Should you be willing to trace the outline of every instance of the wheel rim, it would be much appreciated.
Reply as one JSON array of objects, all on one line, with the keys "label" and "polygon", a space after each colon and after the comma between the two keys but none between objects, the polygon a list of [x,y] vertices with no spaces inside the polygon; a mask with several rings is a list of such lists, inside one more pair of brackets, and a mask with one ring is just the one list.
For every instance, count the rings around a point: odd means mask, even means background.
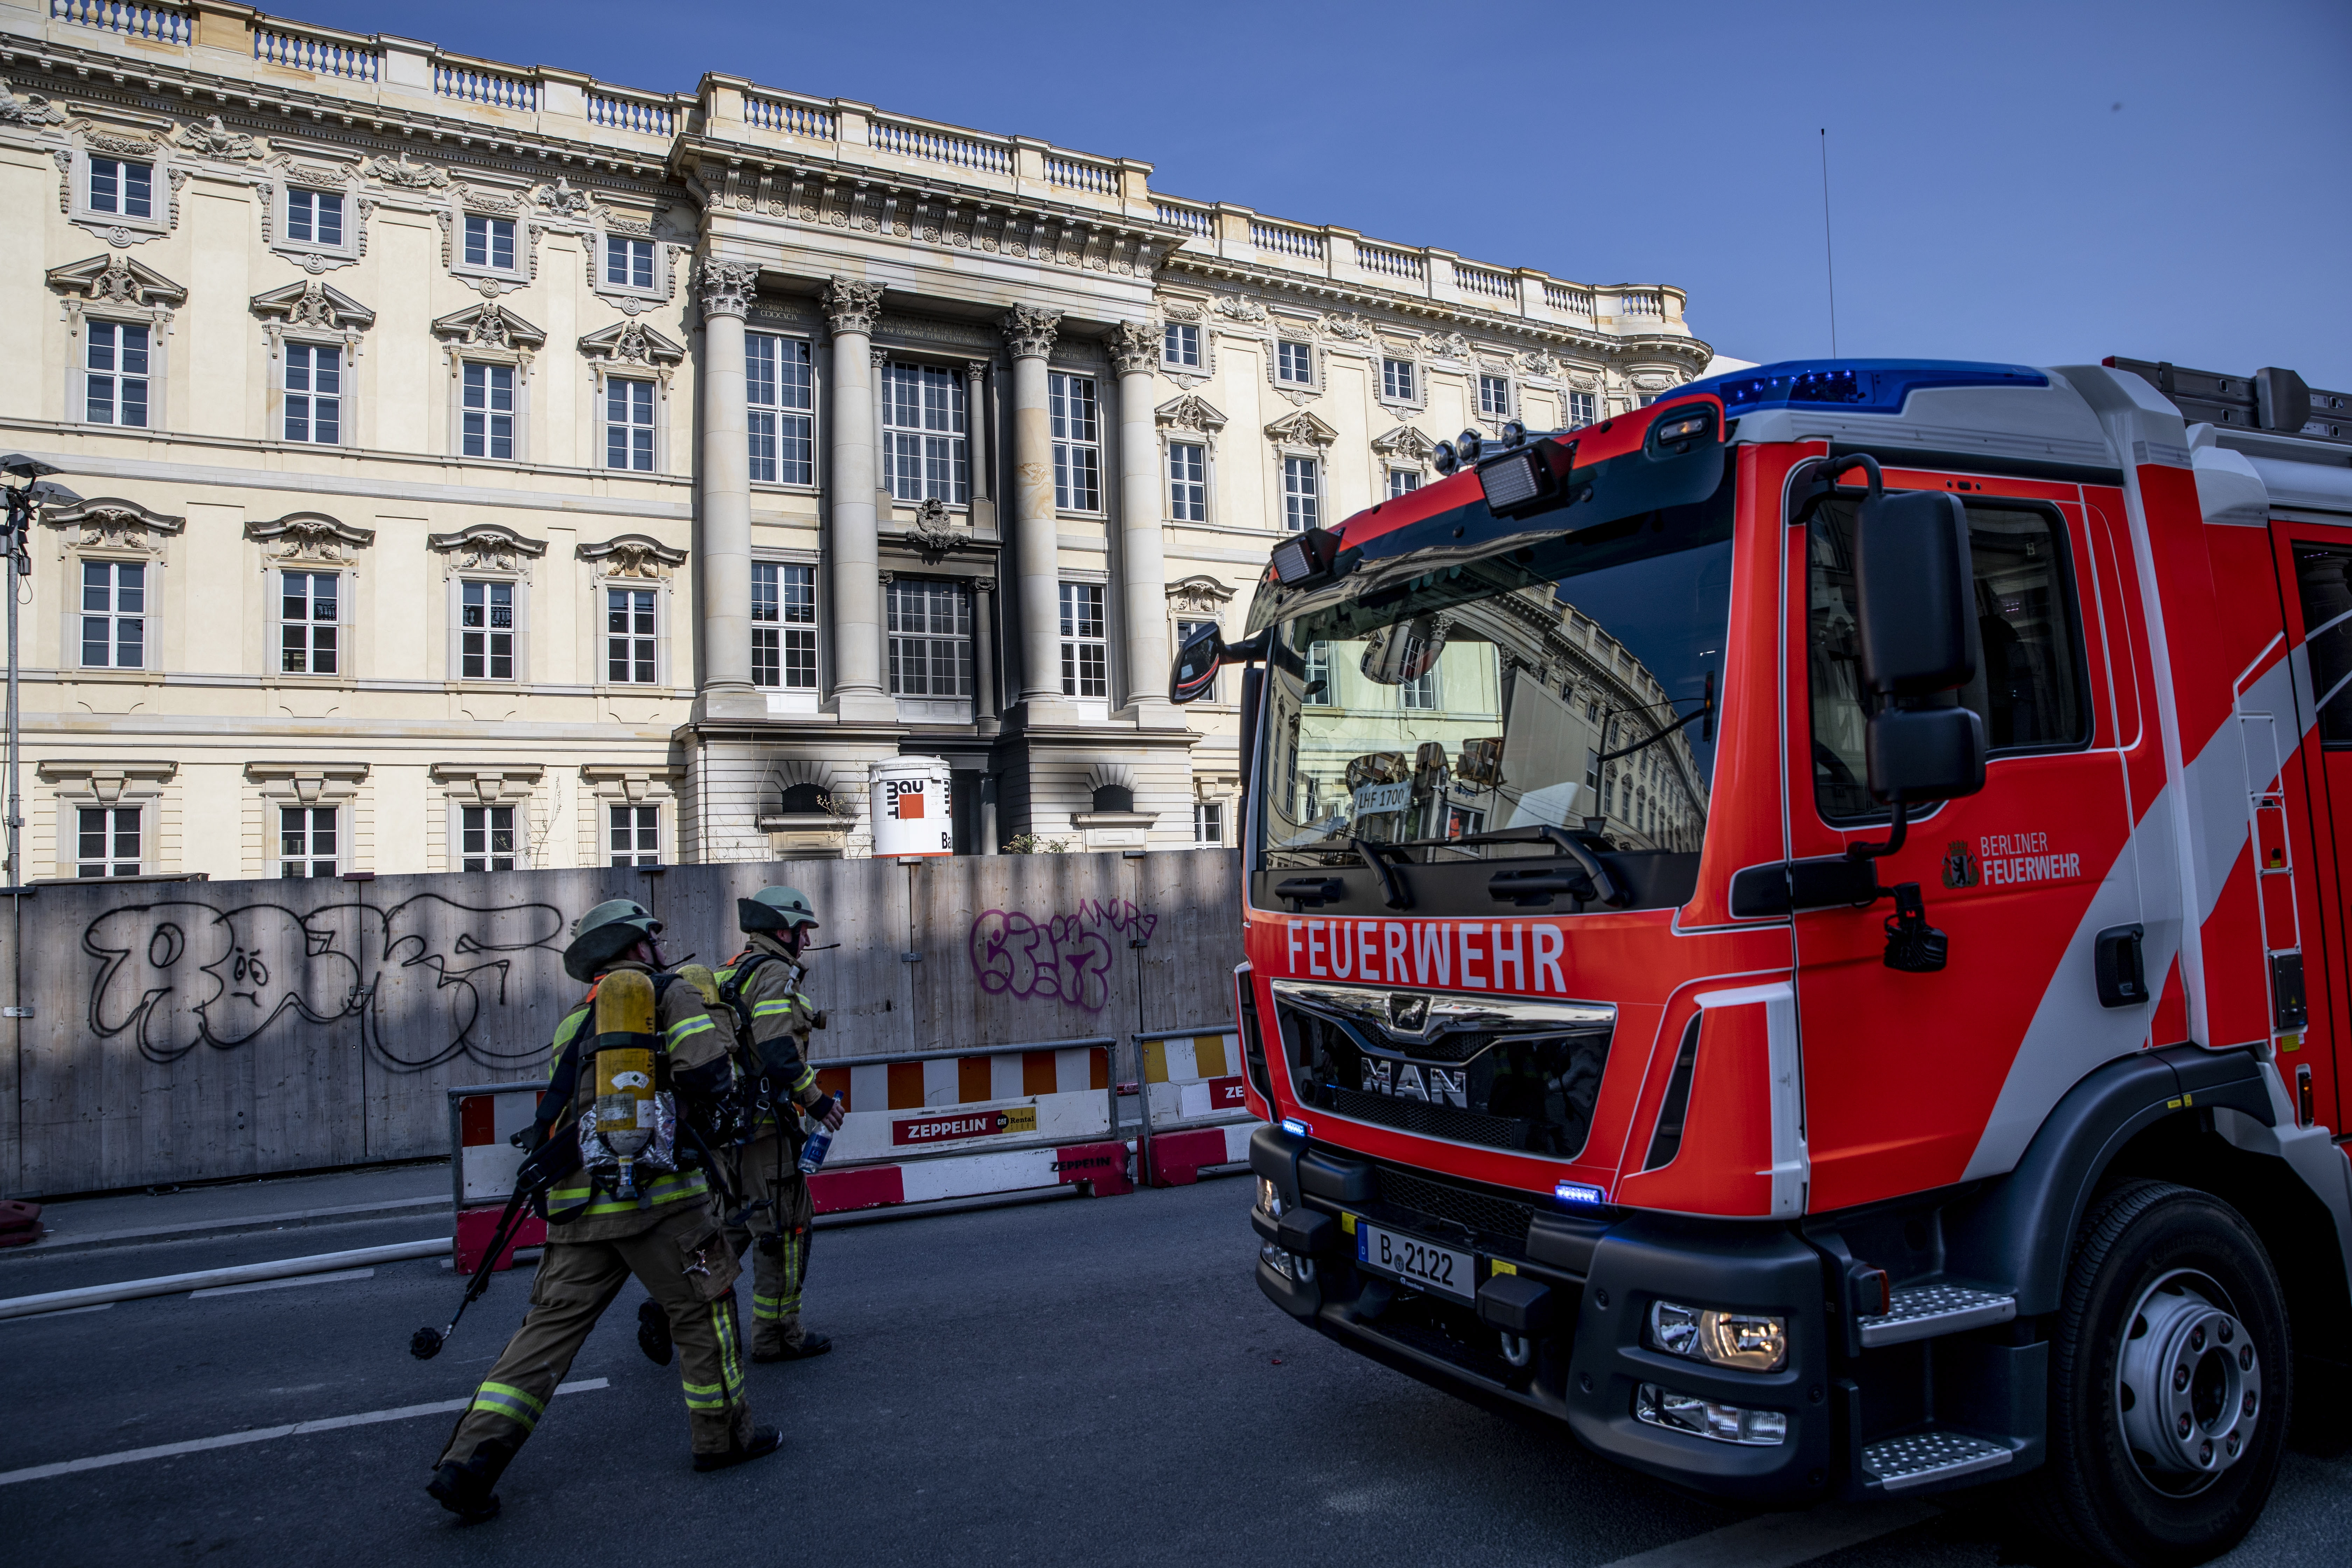
[{"label": "wheel rim", "polygon": [[2262,1365],[2252,1338],[2225,1290],[2207,1274],[2176,1269],[2149,1285],[2126,1320],[2114,1392],[2116,1408],[2135,1467],[2147,1485],[2168,1495],[2188,1496],[2207,1489],[2247,1454],[2262,1404]]}]

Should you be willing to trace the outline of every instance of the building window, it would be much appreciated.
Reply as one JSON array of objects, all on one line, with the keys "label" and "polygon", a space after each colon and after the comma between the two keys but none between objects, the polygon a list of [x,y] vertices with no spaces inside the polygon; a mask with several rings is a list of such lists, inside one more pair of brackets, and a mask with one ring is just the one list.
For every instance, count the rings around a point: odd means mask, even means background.
[{"label": "building window", "polygon": [[1505,377],[1482,374],[1479,378],[1480,412],[1482,416],[1500,420],[1510,417],[1511,412],[1508,380]]},{"label": "building window", "polygon": [[660,865],[659,844],[659,807],[650,805],[615,805],[609,807],[610,864],[616,867]]},{"label": "building window", "polygon": [[1436,710],[1443,707],[1438,670],[1441,660],[1433,662],[1417,677],[1403,682],[1400,687],[1402,708],[1412,710]]},{"label": "building window", "polygon": [[1191,443],[1171,443],[1168,451],[1171,514],[1174,521],[1203,522],[1207,520],[1205,447]]},{"label": "building window", "polygon": [[1170,322],[1163,327],[1163,363],[1171,367],[1198,369],[1202,366],[1200,331],[1195,324]]},{"label": "building window", "polygon": [[286,235],[288,241],[329,247],[341,247],[343,243],[343,197],[338,194],[298,189],[288,192]]},{"label": "building window", "polygon": [[752,565],[752,679],[755,687],[813,691],[817,688],[817,658],[814,571],[812,566],[756,563]]},{"label": "building window", "polygon": [[140,875],[142,849],[141,809],[129,806],[78,807],[78,878],[131,877]]},{"label": "building window", "polygon": [[511,680],[514,677],[514,584],[507,582],[466,580],[461,583],[460,616],[460,679],[471,680]]},{"label": "building window", "polygon": [[1307,706],[1330,706],[1334,700],[1330,659],[1330,644],[1327,641],[1311,642],[1304,661],[1302,703]]},{"label": "building window", "polygon": [[340,444],[341,380],[341,349],[290,342],[285,345],[284,438],[289,441],[320,444]]},{"label": "building window", "polygon": [[91,212],[142,218],[152,216],[152,164],[109,158],[91,157],[89,162],[88,206]]},{"label": "building window", "polygon": [[280,808],[280,876],[284,878],[334,877],[338,871],[337,810],[332,807],[286,806]]},{"label": "building window", "polygon": [[148,426],[150,331],[149,327],[86,319],[85,380],[85,418],[91,423],[142,427]]},{"label": "building window", "polygon": [[889,488],[895,500],[910,503],[935,499],[950,504],[962,504],[968,500],[969,485],[966,393],[962,375],[943,369],[903,364],[886,365],[884,412],[886,455]]},{"label": "building window", "polygon": [[611,684],[651,684],[656,681],[657,653],[656,589],[607,589],[607,679]]},{"label": "building window", "polygon": [[281,573],[281,604],[280,625],[281,673],[331,675],[338,673],[338,575],[334,573]]},{"label": "building window", "polygon": [[1415,366],[1409,361],[1389,358],[1382,361],[1383,395],[1391,401],[1409,402],[1414,399]]},{"label": "building window", "polygon": [[634,379],[610,378],[606,381],[605,467],[647,472],[654,468],[655,408],[653,382]]},{"label": "building window", "polygon": [[1049,414],[1054,458],[1056,508],[1063,510],[1100,511],[1100,425],[1096,384],[1093,378],[1055,373],[1049,377]]},{"label": "building window", "polygon": [[654,246],[650,240],[608,236],[605,240],[605,269],[607,285],[643,290],[655,289]]},{"label": "building window", "polygon": [[1194,808],[1194,843],[1202,847],[1222,847],[1223,843],[1223,816],[1222,802],[1196,801]]},{"label": "building window", "polygon": [[1316,458],[1302,457],[1286,457],[1283,459],[1285,519],[1287,529],[1296,532],[1319,525],[1319,465]]},{"label": "building window", "polygon": [[1570,426],[1573,428],[1591,424],[1596,418],[1596,395],[1590,392],[1571,392],[1567,395],[1567,405]]},{"label": "building window", "polygon": [[1421,488],[1422,475],[1418,470],[1411,469],[1391,468],[1388,472],[1388,495],[1392,500],[1411,493]]},{"label": "building window", "polygon": [[973,691],[971,605],[961,584],[948,582],[897,579],[888,584],[887,621],[890,689],[894,695],[940,698],[970,697]]},{"label": "building window", "polygon": [[1310,386],[1313,383],[1312,346],[1307,343],[1280,339],[1277,343],[1276,380],[1282,384]]},{"label": "building window", "polygon": [[509,805],[470,805],[460,807],[461,869],[467,872],[509,871],[515,869],[516,840],[513,807]]},{"label": "building window", "polygon": [[513,271],[516,265],[514,220],[467,214],[465,218],[464,261],[466,266],[502,271]]},{"label": "building window", "polygon": [[463,367],[462,399],[462,447],[465,457],[511,459],[514,456],[514,418],[515,398],[514,366],[467,361]]},{"label": "building window", "polygon": [[81,665],[86,668],[143,668],[146,573],[145,563],[85,561],[82,566]]},{"label": "building window", "polygon": [[811,345],[807,341],[751,332],[747,335],[747,386],[751,472],[752,481],[814,485],[812,366]]},{"label": "building window", "polygon": [[1096,700],[1108,697],[1108,645],[1103,605],[1104,590],[1099,584],[1065,583],[1060,585],[1060,615],[1062,687],[1065,695]]}]

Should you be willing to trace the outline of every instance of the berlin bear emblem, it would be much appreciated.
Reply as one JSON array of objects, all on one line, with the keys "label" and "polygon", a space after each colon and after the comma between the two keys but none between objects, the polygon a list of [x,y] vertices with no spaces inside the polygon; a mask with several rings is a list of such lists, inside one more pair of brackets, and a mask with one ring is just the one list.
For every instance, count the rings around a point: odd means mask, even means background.
[{"label": "berlin bear emblem", "polygon": [[1949,841],[1947,853],[1941,863],[1942,880],[1946,888],[1954,889],[1976,886],[1980,879],[1980,868],[1978,858],[1968,850],[1964,841]]}]

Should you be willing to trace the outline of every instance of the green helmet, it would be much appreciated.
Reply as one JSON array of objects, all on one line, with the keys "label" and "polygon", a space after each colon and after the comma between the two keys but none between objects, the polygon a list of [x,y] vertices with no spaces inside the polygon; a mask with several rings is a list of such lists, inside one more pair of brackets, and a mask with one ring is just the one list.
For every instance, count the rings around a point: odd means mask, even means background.
[{"label": "green helmet", "polygon": [[745,932],[790,931],[801,927],[814,927],[820,922],[807,896],[793,887],[775,886],[763,889],[752,898],[738,900],[739,928]]},{"label": "green helmet", "polygon": [[605,900],[593,907],[573,922],[572,941],[563,952],[564,970],[572,979],[584,983],[593,979],[631,947],[661,932],[664,924],[635,900],[623,898]]}]

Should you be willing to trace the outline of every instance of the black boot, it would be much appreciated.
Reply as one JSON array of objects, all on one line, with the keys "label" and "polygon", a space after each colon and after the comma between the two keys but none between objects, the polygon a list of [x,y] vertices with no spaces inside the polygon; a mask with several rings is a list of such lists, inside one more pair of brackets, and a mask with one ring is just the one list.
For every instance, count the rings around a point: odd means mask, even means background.
[{"label": "black boot", "polygon": [[693,1467],[697,1472],[713,1471],[733,1467],[773,1453],[780,1447],[781,1434],[775,1426],[758,1426],[753,1428],[748,1440],[738,1444],[725,1453],[698,1453],[694,1457]]},{"label": "black boot", "polygon": [[638,1311],[637,1342],[647,1358],[658,1365],[667,1366],[673,1359],[674,1350],[671,1326],[665,1310],[658,1302],[649,1299],[641,1303]]},{"label": "black boot", "polygon": [[803,1335],[800,1340],[778,1351],[764,1354],[755,1352],[751,1359],[756,1362],[770,1363],[813,1358],[828,1352],[833,1346],[829,1336],[810,1332]]},{"label": "black boot", "polygon": [[441,1464],[427,1485],[427,1492],[444,1507],[467,1523],[486,1521],[499,1515],[501,1501],[492,1489],[494,1478],[472,1467],[453,1462]]}]

